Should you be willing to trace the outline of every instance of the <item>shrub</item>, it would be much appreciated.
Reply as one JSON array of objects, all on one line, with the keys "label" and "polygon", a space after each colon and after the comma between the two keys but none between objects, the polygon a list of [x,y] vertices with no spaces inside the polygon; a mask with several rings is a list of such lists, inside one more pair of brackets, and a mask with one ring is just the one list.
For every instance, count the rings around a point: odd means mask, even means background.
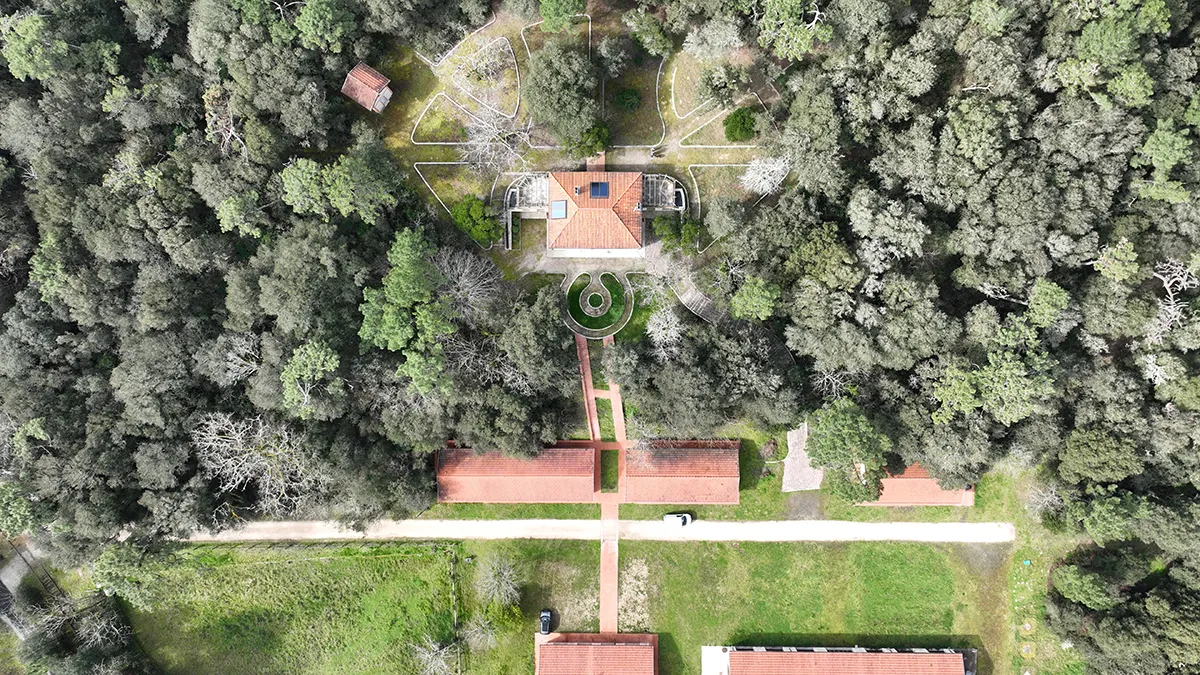
[{"label": "shrub", "polygon": [[726,117],[723,122],[726,140],[732,142],[739,142],[752,139],[757,135],[756,124],[752,108],[745,106],[738,108]]},{"label": "shrub", "polygon": [[621,91],[616,94],[614,101],[617,108],[622,111],[627,112],[631,112],[637,109],[641,102],[640,95],[635,89],[629,88]]},{"label": "shrub", "polygon": [[568,149],[576,156],[587,157],[595,155],[603,151],[609,147],[611,140],[611,131],[605,123],[599,123],[587,130],[580,139],[568,145]]},{"label": "shrub", "polygon": [[478,197],[472,195],[457,203],[451,210],[451,215],[456,225],[473,239],[481,244],[486,245],[496,241],[503,234],[503,229],[499,220],[489,213],[483,201]]}]

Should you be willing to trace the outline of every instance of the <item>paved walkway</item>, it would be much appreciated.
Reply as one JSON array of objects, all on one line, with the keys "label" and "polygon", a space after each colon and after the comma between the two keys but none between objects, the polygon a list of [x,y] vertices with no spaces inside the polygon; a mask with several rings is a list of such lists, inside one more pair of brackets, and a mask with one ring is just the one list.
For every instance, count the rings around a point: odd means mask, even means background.
[{"label": "paved walkway", "polygon": [[[724,521],[698,520],[685,527],[670,526],[660,521],[622,521],[616,521],[618,538],[649,541],[830,542],[880,541],[943,543],[1002,543],[1015,541],[1015,527],[1009,523],[863,523],[843,521]],[[480,540],[521,539],[603,540],[605,536],[602,520],[417,520],[381,520],[369,526],[365,533],[347,530],[335,521],[282,521],[249,523],[242,528],[213,534],[199,532],[188,539],[193,542],[309,541],[415,539]]]},{"label": "paved walkway", "polygon": [[615,633],[618,629],[618,569],[619,565],[618,540],[620,525],[618,518],[618,505],[614,503],[601,504],[601,554],[600,577],[600,606],[599,629],[601,633]]},{"label": "paved walkway", "polygon": [[579,335],[575,335],[576,348],[584,395],[586,414],[588,419],[590,436],[593,441],[601,440],[601,434],[596,405],[587,339]]}]

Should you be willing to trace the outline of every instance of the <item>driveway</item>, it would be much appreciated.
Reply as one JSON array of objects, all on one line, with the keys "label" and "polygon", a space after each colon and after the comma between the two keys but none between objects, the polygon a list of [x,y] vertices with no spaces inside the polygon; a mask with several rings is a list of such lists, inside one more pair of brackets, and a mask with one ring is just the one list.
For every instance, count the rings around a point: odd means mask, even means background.
[{"label": "driveway", "polygon": [[[1015,540],[1015,527],[1008,523],[861,523],[841,521],[697,521],[686,527],[669,526],[660,521],[622,521],[618,523],[619,539],[655,541],[822,542],[883,541],[941,543],[1005,543]],[[446,539],[481,540],[517,539],[602,540],[602,521],[595,520],[384,520],[372,524],[365,533],[343,529],[338,523],[330,521],[283,521],[250,523],[239,529],[212,534],[198,533],[188,539],[192,542],[305,541],[413,539],[426,540]]]}]

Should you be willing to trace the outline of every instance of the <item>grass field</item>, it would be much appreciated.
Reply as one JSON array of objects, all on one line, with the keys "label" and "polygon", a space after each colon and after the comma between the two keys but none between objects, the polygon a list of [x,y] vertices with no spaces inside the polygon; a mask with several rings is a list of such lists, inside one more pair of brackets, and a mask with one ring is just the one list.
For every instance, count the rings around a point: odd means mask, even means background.
[{"label": "grass field", "polygon": [[413,545],[391,545],[359,553],[354,549],[315,550],[255,549],[243,548],[213,552],[193,551],[185,563],[168,568],[159,583],[167,604],[154,613],[130,612],[141,644],[166,673],[206,674],[259,673],[410,672],[416,669],[405,646],[427,637],[441,642],[452,638],[454,613],[450,579],[452,549]]},{"label": "grass field", "polygon": [[612,402],[607,399],[597,399],[595,400],[602,441],[616,441],[614,418],[612,410]]},{"label": "grass field", "polygon": [[[606,81],[604,88],[605,98],[604,105],[605,117],[612,133],[613,145],[653,145],[661,140],[663,133],[663,123],[660,119],[657,104],[656,84],[660,60],[643,56],[641,63],[636,63],[618,78]],[[626,111],[616,105],[616,96],[627,89],[636,92],[640,100],[639,105],[634,110]]]},{"label": "grass field", "polygon": [[589,358],[591,369],[593,387],[597,389],[608,389],[608,382],[603,363],[603,357],[605,346],[601,340],[588,340],[588,346]]},{"label": "grass field", "polygon": [[456,607],[460,622],[478,610],[471,589],[475,563],[499,554],[515,561],[522,587],[521,616],[500,633],[498,647],[479,657],[464,653],[462,673],[486,675],[528,672],[532,658],[532,637],[541,608],[556,607],[558,624],[565,630],[597,630],[599,545],[595,542],[470,542],[432,546],[428,544],[387,545],[365,551],[350,548],[224,548],[213,551],[191,550],[188,562],[167,569],[159,583],[170,594],[168,603],[151,613],[131,612],[137,637],[148,653],[168,674],[241,673],[416,673],[408,646],[426,635],[445,642],[453,638]]},{"label": "grass field", "polygon": [[954,547],[896,544],[682,544],[651,542],[621,542],[622,579],[643,575],[645,594],[628,598],[619,611],[628,629],[651,629],[660,635],[660,675],[699,675],[701,645],[754,645],[974,647],[984,650],[980,658],[989,669],[980,673],[1008,673],[994,655],[1007,656],[1006,631],[993,625],[1004,618],[1004,582],[1008,565],[1006,549],[987,551]]},{"label": "grass field", "polygon": [[613,450],[605,450],[601,452],[601,486],[603,492],[617,492],[619,484],[619,451]]}]

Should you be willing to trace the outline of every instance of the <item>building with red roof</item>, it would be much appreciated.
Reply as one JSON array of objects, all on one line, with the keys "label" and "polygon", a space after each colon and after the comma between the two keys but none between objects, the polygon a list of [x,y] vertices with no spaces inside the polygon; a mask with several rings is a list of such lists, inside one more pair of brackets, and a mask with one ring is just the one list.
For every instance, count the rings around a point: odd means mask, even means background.
[{"label": "building with red roof", "polygon": [[739,454],[740,442],[736,440],[718,440],[694,441],[653,441],[627,451],[625,497],[627,502],[651,504],[739,504]]},{"label": "building with red roof", "polygon": [[523,503],[592,503],[595,487],[595,452],[590,448],[547,448],[534,458],[512,458],[495,451],[477,452],[468,448],[449,448],[439,451],[437,459],[438,502]]},{"label": "building with red roof", "polygon": [[707,647],[702,647],[702,675],[974,675],[977,662],[977,652],[972,649],[903,649],[756,647]]},{"label": "building with red roof", "polygon": [[535,675],[657,675],[657,634],[575,634],[553,633],[548,635],[536,634],[535,639]]},{"label": "building with red roof", "polygon": [[344,81],[341,92],[365,108],[380,114],[388,104],[392,96],[392,91],[388,85],[390,80],[374,69],[360,62],[348,74]]},{"label": "building with red roof", "polygon": [[641,172],[618,172],[604,171],[550,172],[548,184],[547,248],[553,251],[571,253],[585,250],[591,254],[605,251],[630,253],[640,251],[643,244],[643,221],[642,216],[643,176]]},{"label": "building with red roof", "polygon": [[920,464],[913,464],[898,474],[891,474],[882,480],[882,491],[878,500],[859,504],[865,506],[944,506],[967,507],[974,506],[975,496],[973,485],[958,489],[946,489],[940,486]]}]

